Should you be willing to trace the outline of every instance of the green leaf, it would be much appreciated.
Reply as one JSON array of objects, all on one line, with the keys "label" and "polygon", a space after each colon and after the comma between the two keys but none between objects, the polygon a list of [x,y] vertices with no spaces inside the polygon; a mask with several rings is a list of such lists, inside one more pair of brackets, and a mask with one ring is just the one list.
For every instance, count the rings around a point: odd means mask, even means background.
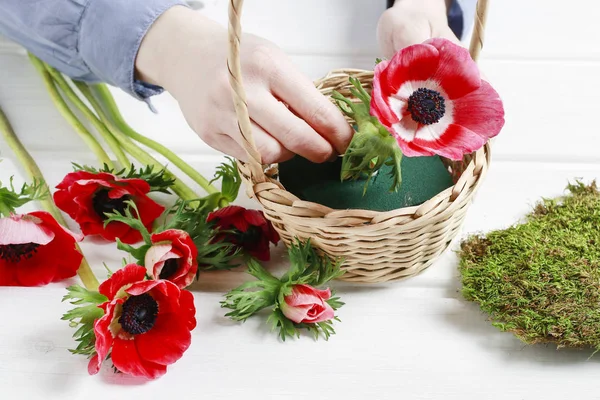
[{"label": "green leaf", "polygon": [[[197,258],[200,268],[204,270],[226,270],[234,268],[239,265],[234,262],[241,256],[240,249],[227,243],[216,240],[219,233],[214,229],[213,224],[207,222],[208,215],[212,209],[212,205],[203,200],[205,199],[190,201],[179,201],[170,209],[164,213],[171,218],[159,230],[175,229],[179,229],[187,232],[195,244],[198,250],[198,254]],[[214,195],[212,198],[217,199]]]},{"label": "green leaf", "polygon": [[104,315],[104,310],[97,306],[109,300],[105,296],[96,291],[91,291],[78,285],[67,287],[67,292],[62,301],[68,301],[73,305],[77,306],[65,313],[61,319],[68,321],[72,327],[77,328],[73,336],[78,344],[76,348],[69,350],[75,354],[83,354],[91,357],[96,353],[95,348],[95,336],[93,328],[94,322]]},{"label": "green leaf", "polygon": [[126,252],[132,255],[132,257],[136,260],[138,265],[145,266],[145,256],[147,252],[151,246],[150,244],[145,244],[137,248],[130,245],[123,243],[118,237],[116,240],[118,249]]},{"label": "green leaf", "polygon": [[14,186],[14,177],[11,177],[9,181],[9,186],[7,187],[0,182],[0,211],[0,215],[4,214],[8,217],[8,213],[15,213],[16,209],[32,201],[45,199],[49,194],[48,188],[44,181],[35,179],[31,184],[23,184],[21,188],[17,191]]},{"label": "green leaf", "polygon": [[221,307],[233,310],[225,315],[237,321],[243,321],[262,309],[272,306],[276,303],[280,288],[282,286],[281,281],[276,278],[267,271],[255,260],[249,260],[248,265],[248,273],[259,280],[244,283],[235,289],[225,295],[225,299],[221,303]]},{"label": "green leaf", "polygon": [[220,179],[221,179],[221,190],[222,198],[226,199],[230,204],[237,199],[242,181],[237,168],[236,162],[233,158],[227,157],[228,163],[223,163],[219,166],[218,166],[211,184]]},{"label": "green leaf", "polygon": [[332,297],[326,302],[335,310],[336,310],[342,307],[345,303],[340,301],[340,298],[338,297],[333,297],[333,293],[332,292]]},{"label": "green leaf", "polygon": [[[117,211],[110,213],[105,213],[106,218],[104,222],[105,227],[112,222],[119,222],[123,223],[136,230],[140,232],[143,238],[144,242],[148,245],[152,245],[150,232],[147,229],[139,217],[139,212],[136,205],[134,201],[128,200],[124,202],[127,206],[123,215]],[[132,211],[132,209],[135,213],[135,216]]]},{"label": "green leaf", "polygon": [[154,170],[154,166],[148,166],[138,169],[132,164],[129,169],[125,168],[121,170],[117,171],[105,164],[100,170],[93,167],[73,163],[74,171],[84,171],[96,174],[99,173],[107,173],[112,174],[122,179],[141,179],[147,182],[150,186],[150,192],[159,192],[169,194],[169,190],[175,182],[173,178],[166,176],[166,169],[162,169],[156,172]]},{"label": "green leaf", "polygon": [[365,194],[371,180],[376,176],[376,172],[385,165],[392,166],[391,174],[393,181],[390,191],[398,191],[401,185],[401,167],[402,153],[394,137],[388,132],[387,128],[380,123],[378,119],[370,114],[370,105],[371,97],[366,91],[358,79],[350,77],[349,81],[354,86],[350,90],[351,94],[361,101],[355,102],[345,97],[338,92],[334,92],[332,96],[342,111],[356,122],[356,131],[347,150],[343,156],[341,172],[340,176],[341,180],[366,180],[364,190]]},{"label": "green leaf", "polygon": [[[303,242],[297,238],[288,251],[290,262],[290,269],[279,279],[266,270],[255,260],[251,259],[248,263],[248,273],[257,279],[242,285],[226,294],[220,306],[232,310],[225,315],[237,321],[244,321],[255,313],[268,307],[273,307],[273,311],[268,318],[267,322],[271,325],[273,330],[277,330],[280,338],[285,341],[287,337],[298,337],[301,329],[306,329],[313,333],[316,338],[322,335],[327,339],[334,331],[330,321],[317,324],[296,324],[286,318],[279,308],[279,304],[284,304],[285,297],[291,293],[294,285],[301,284],[307,284],[316,287],[323,285],[333,279],[340,277],[343,273],[340,268],[341,260],[334,262],[327,257],[319,254],[310,243],[310,240]],[[332,291],[332,296],[328,301],[332,308],[337,309],[344,305]]]},{"label": "green leaf", "polygon": [[342,262],[341,258],[334,262],[326,256],[318,254],[308,239],[305,243],[297,239],[288,250],[288,254],[290,261],[290,267],[287,273],[282,276],[281,281],[287,281],[290,285],[297,284],[308,284],[315,287],[321,286],[328,282],[341,276],[344,272],[340,269]]},{"label": "green leaf", "polygon": [[280,309],[276,308],[268,317],[267,321],[271,326],[272,330],[278,331],[278,335],[281,340],[285,341],[287,337],[300,337],[300,332],[296,325],[291,321],[284,316]]}]

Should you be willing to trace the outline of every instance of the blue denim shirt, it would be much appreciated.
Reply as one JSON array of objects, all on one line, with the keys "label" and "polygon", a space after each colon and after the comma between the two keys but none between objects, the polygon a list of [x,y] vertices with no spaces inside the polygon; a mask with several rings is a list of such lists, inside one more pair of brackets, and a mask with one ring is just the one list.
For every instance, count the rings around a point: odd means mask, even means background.
[{"label": "blue denim shirt", "polygon": [[139,99],[144,99],[161,92],[162,88],[134,80],[135,60],[140,44],[148,29],[163,12],[176,5],[186,5],[184,0],[0,0],[0,33],[18,42],[42,60],[75,79],[90,82],[104,82],[119,87]]},{"label": "blue denim shirt", "polygon": [[[138,99],[145,100],[151,96],[162,92],[162,88],[135,80],[134,65],[139,47],[144,36],[150,27],[159,16],[168,9],[176,5],[186,5],[185,0],[0,0],[0,33],[18,42],[38,57],[72,78],[88,82],[104,82],[121,88]],[[449,24],[459,38],[463,35],[464,15],[459,3],[474,3],[476,0],[455,0],[449,11]]]}]

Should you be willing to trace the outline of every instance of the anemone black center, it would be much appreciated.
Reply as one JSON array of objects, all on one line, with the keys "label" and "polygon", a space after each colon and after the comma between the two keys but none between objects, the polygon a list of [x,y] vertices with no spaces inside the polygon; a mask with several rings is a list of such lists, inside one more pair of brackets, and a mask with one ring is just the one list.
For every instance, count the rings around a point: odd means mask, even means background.
[{"label": "anemone black center", "polygon": [[4,260],[11,263],[17,263],[21,261],[26,259],[30,259],[37,251],[40,245],[35,243],[26,243],[24,244],[20,244],[0,245],[0,260]]},{"label": "anemone black center", "polygon": [[105,213],[113,213],[117,212],[123,214],[127,207],[126,201],[130,199],[130,195],[126,195],[116,199],[111,199],[109,196],[109,190],[104,188],[96,192],[92,198],[92,202],[93,208],[97,215],[101,217],[104,221],[106,218]]},{"label": "anemone black center", "polygon": [[146,293],[138,296],[132,296],[127,299],[123,305],[122,314],[119,321],[123,330],[131,334],[142,334],[149,331],[155,324],[158,312],[158,303],[150,294]]},{"label": "anemone black center", "polygon": [[237,234],[235,238],[238,244],[242,245],[247,244],[251,244],[259,242],[262,234],[262,232],[260,228],[256,226],[250,226],[245,232],[241,232]]},{"label": "anemone black center", "polygon": [[179,265],[178,259],[172,259],[166,260],[161,271],[159,275],[159,279],[168,279],[175,274],[175,273],[178,269]]},{"label": "anemone black center", "polygon": [[446,111],[445,100],[441,94],[434,90],[423,88],[419,88],[411,94],[408,100],[408,109],[414,121],[424,125],[428,125],[436,123],[444,116]]}]

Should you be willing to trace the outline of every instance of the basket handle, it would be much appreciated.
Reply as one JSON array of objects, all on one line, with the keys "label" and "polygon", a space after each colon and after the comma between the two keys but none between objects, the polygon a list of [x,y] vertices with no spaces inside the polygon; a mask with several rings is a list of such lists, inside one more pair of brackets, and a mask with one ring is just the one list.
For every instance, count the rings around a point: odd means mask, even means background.
[{"label": "basket handle", "polygon": [[[242,34],[241,17],[244,0],[229,0],[229,53],[227,62],[230,78],[230,82],[234,104],[238,120],[238,125],[243,139],[242,145],[247,155],[247,160],[251,181],[255,183],[264,183],[266,179],[263,169],[261,156],[256,147],[252,132],[252,127],[249,115],[241,71],[240,50],[240,39]],[[473,32],[469,50],[472,57],[476,62],[483,46],[484,30],[488,7],[488,0],[478,0],[477,5]]]}]

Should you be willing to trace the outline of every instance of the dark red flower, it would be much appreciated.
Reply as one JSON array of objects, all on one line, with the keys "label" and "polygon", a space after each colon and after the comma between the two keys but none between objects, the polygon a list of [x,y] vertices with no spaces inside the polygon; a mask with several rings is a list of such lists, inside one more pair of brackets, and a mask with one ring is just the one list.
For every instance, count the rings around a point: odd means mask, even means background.
[{"label": "dark red flower", "polygon": [[191,331],[196,327],[195,308],[191,292],[180,289],[170,281],[162,280],[145,280],[146,268],[131,263],[115,273],[99,287],[99,292],[107,297],[108,301],[98,306],[106,312],[103,317],[95,321],[94,332],[96,337],[95,348],[97,353],[90,361],[88,368],[89,374],[96,374],[109,354],[115,368],[120,372],[134,376],[155,379],[165,374],[168,366],[180,359],[191,344]]},{"label": "dark red flower", "polygon": [[139,217],[146,228],[150,230],[153,222],[163,213],[164,207],[158,204],[147,196],[150,190],[150,185],[142,179],[122,179],[110,173],[93,173],[85,171],[78,171],[67,174],[63,180],[57,187],[58,191],[54,195],[54,200],[57,206],[65,212],[79,224],[84,235],[100,235],[107,240],[114,241],[118,237],[123,243],[132,244],[141,241],[141,234],[136,230],[121,222],[111,222],[104,228],[105,214],[117,211],[121,213],[127,208],[126,200],[134,201],[139,212]]},{"label": "dark red flower", "polygon": [[239,206],[229,206],[218,210],[209,214],[207,221],[213,222],[219,230],[224,232],[217,236],[216,241],[225,241],[241,248],[250,255],[262,261],[268,261],[270,258],[270,243],[277,244],[280,238],[270,222],[265,217],[262,211],[245,209]]},{"label": "dark red flower", "polygon": [[181,290],[191,284],[197,272],[198,268],[197,258],[198,252],[196,247],[189,234],[183,230],[171,229],[151,235],[152,246],[148,250],[145,256],[145,266],[149,275],[154,279],[164,279],[175,283]]},{"label": "dark red flower", "polygon": [[33,212],[28,214],[12,216],[0,219],[0,286],[39,286],[69,278],[75,275],[81,263],[83,257],[76,247],[76,242],[82,239],[59,224],[52,215],[46,212]]}]

